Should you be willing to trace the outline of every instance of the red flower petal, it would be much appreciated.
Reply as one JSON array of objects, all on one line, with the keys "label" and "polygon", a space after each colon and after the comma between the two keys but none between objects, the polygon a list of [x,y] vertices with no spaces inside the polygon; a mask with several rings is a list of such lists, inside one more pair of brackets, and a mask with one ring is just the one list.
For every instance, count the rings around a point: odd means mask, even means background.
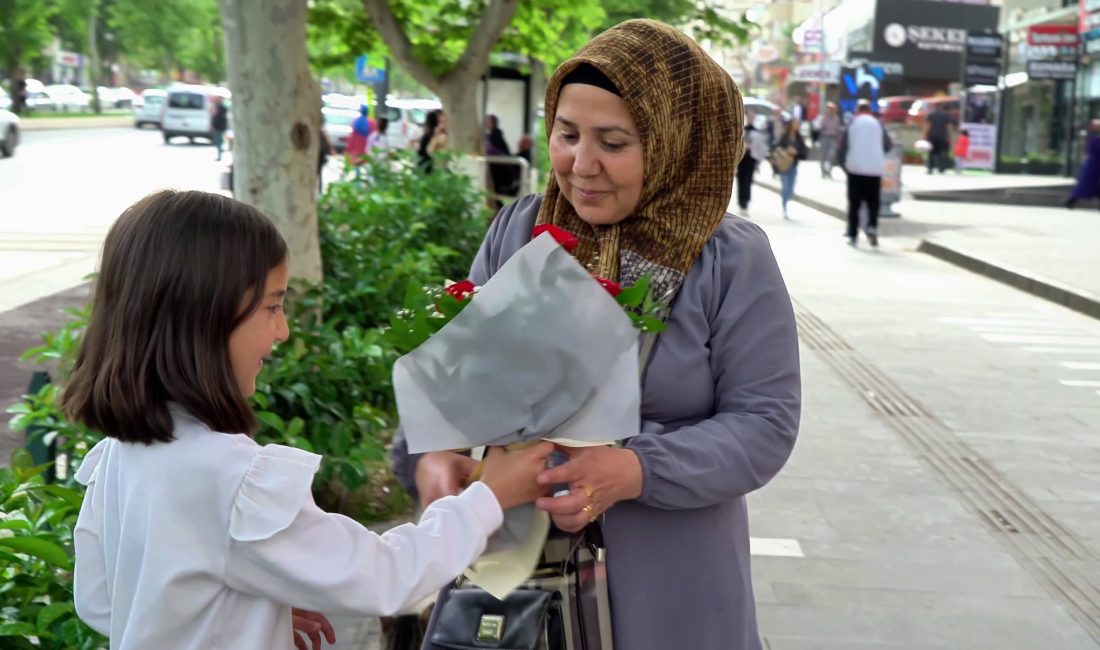
[{"label": "red flower petal", "polygon": [[549,232],[554,239],[568,252],[571,252],[579,243],[578,239],[571,233],[559,227],[549,224],[544,224],[535,227],[532,232],[532,238],[536,237],[545,232]]},{"label": "red flower petal", "polygon": [[449,294],[458,300],[463,301],[472,296],[475,288],[475,285],[470,280],[464,280],[453,284],[445,288],[445,292]]},{"label": "red flower petal", "polygon": [[596,281],[613,297],[617,297],[622,290],[622,288],[620,284],[601,277],[595,277]]}]

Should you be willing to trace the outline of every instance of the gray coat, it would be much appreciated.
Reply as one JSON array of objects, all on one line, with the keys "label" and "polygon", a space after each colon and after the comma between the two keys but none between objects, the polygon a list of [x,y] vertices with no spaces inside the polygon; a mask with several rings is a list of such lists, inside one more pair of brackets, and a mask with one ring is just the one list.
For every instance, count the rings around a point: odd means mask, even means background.
[{"label": "gray coat", "polygon": [[[642,460],[644,491],[638,500],[618,503],[607,512],[603,526],[606,543],[615,640],[618,650],[756,650],[760,648],[750,570],[749,530],[745,495],[767,483],[787,461],[797,435],[800,413],[800,376],[796,327],[791,302],[764,231],[751,222],[727,215],[688,275],[670,313],[667,330],[658,337],[645,378],[642,403],[643,433],[627,442]],[[470,279],[480,286],[529,239],[542,196],[534,194],[504,209],[493,223],[471,268]],[[412,490],[416,457],[408,455],[399,433],[392,453],[396,472],[404,485]]]}]

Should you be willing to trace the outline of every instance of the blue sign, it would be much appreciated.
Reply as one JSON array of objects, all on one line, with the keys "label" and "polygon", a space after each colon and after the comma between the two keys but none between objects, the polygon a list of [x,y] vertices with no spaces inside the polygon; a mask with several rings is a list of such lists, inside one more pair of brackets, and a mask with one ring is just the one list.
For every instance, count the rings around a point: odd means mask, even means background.
[{"label": "blue sign", "polygon": [[[385,67],[377,67],[379,57],[372,57],[367,55],[363,55],[356,58],[356,79],[361,82],[367,84],[380,84],[385,82],[386,78]],[[376,65],[372,67],[372,63]]]}]

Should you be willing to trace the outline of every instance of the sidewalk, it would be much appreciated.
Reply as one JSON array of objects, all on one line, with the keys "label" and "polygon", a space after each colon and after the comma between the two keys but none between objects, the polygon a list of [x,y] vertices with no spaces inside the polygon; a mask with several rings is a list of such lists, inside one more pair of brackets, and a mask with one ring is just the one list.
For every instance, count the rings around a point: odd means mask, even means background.
[{"label": "sidewalk", "polygon": [[[1069,308],[1100,319],[1100,273],[1097,266],[1097,252],[1100,241],[1100,213],[1092,206],[1069,210],[1060,208],[1024,207],[943,201],[923,201],[912,199],[913,192],[1022,187],[1066,184],[1067,178],[1005,175],[927,175],[922,167],[906,165],[902,174],[903,200],[892,206],[901,218],[880,218],[880,236],[900,239],[913,248]],[[815,161],[800,164],[794,200],[846,221],[847,197],[843,170],[834,169],[834,179],[822,179]],[[780,184],[766,167],[758,173],[756,184],[778,193]]]}]

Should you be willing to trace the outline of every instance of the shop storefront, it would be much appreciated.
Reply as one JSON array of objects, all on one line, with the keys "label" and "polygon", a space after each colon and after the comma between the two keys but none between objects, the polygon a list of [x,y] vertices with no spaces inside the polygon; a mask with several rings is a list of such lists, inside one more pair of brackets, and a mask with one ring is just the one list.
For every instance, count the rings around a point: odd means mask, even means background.
[{"label": "shop storefront", "polygon": [[1078,72],[1078,29],[1073,15],[1068,18],[1059,11],[1044,21],[1009,31],[1006,35],[1008,59],[1002,103],[1002,128],[997,170],[1001,172],[1055,175],[1067,174],[1072,170],[1075,100]]}]

